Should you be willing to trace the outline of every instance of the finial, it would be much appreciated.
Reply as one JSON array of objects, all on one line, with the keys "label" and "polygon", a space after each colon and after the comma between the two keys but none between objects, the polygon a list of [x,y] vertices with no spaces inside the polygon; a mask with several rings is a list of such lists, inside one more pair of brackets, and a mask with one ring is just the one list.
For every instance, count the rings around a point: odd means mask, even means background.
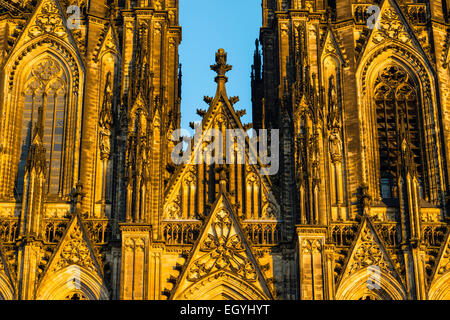
[{"label": "finial", "polygon": [[227,62],[227,54],[224,49],[219,49],[217,53],[216,54],[216,63],[215,65],[211,65],[211,70],[215,71],[218,74],[215,80],[218,84],[221,80],[225,80],[226,83],[228,79],[225,75],[226,73],[232,69],[232,66],[228,65]]}]

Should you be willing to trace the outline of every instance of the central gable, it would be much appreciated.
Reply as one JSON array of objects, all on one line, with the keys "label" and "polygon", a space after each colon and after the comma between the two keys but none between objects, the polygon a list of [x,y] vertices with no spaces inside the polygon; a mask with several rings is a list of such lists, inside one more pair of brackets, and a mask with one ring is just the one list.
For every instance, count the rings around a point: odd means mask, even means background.
[{"label": "central gable", "polygon": [[[233,212],[232,207],[225,195],[221,194],[215,204],[211,213],[208,218],[200,235],[177,283],[173,290],[172,298],[176,300],[179,299],[190,299],[190,296],[195,292],[194,288],[199,284],[203,286],[212,282],[214,287],[221,286],[232,288],[235,281],[255,292],[259,292],[261,297],[267,298],[271,298],[271,293],[258,262],[252,253],[240,224]],[[226,278],[234,279],[236,280],[228,282]],[[202,296],[202,299],[209,299],[209,296]],[[215,292],[216,296],[221,292]]]},{"label": "central gable", "polygon": [[[240,121],[243,111],[235,111],[233,105],[238,101],[237,97],[228,98],[225,86],[227,79],[223,72],[230,70],[230,66],[226,65],[226,54],[219,50],[216,56],[217,65],[210,67],[220,74],[216,78],[217,90],[214,98],[205,97],[205,101],[210,104],[208,111],[197,110],[199,114],[203,116],[201,126],[197,128],[198,132],[191,143],[184,161],[179,165],[169,181],[165,191],[164,220],[175,220],[183,219],[188,220],[205,218],[206,212],[204,204],[213,204],[218,194],[219,171],[226,162],[227,190],[231,202],[238,207],[237,214],[240,218],[251,220],[265,220],[275,222],[280,220],[280,207],[272,191],[272,184],[269,176],[263,174],[264,166],[257,154],[257,148],[250,140],[246,133],[247,129]],[[207,158],[217,151],[221,156],[214,156],[214,162]],[[223,140],[217,142],[218,137]],[[229,158],[233,163],[228,163]]]}]

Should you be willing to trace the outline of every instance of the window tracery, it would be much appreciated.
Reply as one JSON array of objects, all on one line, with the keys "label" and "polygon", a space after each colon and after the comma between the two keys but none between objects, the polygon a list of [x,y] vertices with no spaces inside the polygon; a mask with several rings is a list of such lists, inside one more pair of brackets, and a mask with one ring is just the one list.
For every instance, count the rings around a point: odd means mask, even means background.
[{"label": "window tracery", "polygon": [[400,177],[400,171],[401,165],[400,158],[405,145],[408,145],[411,151],[412,164],[413,168],[417,175],[417,179],[422,190],[423,189],[424,169],[422,158],[421,136],[419,106],[420,104],[415,84],[410,75],[397,65],[392,65],[385,68],[380,72],[375,84],[375,90],[374,95],[375,99],[380,171],[380,190],[381,198],[386,199],[394,199],[398,198],[398,189],[397,182]]},{"label": "window tracery", "polygon": [[37,63],[31,71],[24,86],[23,95],[23,118],[22,122],[20,156],[16,185],[16,189],[19,195],[23,194],[23,186],[25,170],[25,165],[28,156],[28,152],[31,142],[33,131],[37,124],[38,114],[39,110],[42,110],[43,118],[42,122],[44,135],[43,140],[46,151],[46,158],[48,162],[46,178],[47,182],[47,193],[54,195],[60,195],[62,191],[62,179],[61,174],[63,151],[64,144],[65,112],[67,101],[67,77],[62,66],[55,60],[51,58],[45,58]]}]

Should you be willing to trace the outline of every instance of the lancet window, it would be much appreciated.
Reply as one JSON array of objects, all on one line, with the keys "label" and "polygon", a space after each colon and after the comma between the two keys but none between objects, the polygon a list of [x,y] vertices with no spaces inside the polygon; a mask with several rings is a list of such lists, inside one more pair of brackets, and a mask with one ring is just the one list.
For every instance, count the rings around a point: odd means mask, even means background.
[{"label": "lancet window", "polygon": [[380,72],[376,81],[374,95],[375,99],[378,142],[380,177],[380,188],[381,198],[386,199],[394,199],[398,198],[398,183],[403,165],[401,160],[402,152],[404,153],[407,147],[410,152],[413,167],[422,192],[425,171],[421,143],[420,101],[417,87],[410,75],[397,65],[392,65],[385,68]]},{"label": "lancet window", "polygon": [[[27,160],[29,148],[35,127],[38,125],[43,125],[43,141],[46,149],[47,169],[46,179],[47,181],[46,193],[54,195],[61,195],[62,189],[62,162],[64,143],[65,113],[67,102],[67,76],[64,69],[55,59],[50,58],[46,58],[36,63],[26,79],[23,92],[23,115],[20,146],[20,155],[16,185],[16,190],[19,195],[23,194],[23,186],[25,171],[25,165]],[[42,123],[38,124],[38,118],[39,112],[42,112]]]}]

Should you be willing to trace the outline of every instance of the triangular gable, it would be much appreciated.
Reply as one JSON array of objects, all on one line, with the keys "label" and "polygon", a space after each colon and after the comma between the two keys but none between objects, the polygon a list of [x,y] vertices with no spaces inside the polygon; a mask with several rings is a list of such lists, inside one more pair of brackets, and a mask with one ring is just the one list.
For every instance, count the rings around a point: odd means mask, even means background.
[{"label": "triangular gable", "polygon": [[78,214],[75,214],[73,218],[66,230],[64,235],[61,240],[44,273],[42,280],[44,283],[44,279],[54,273],[71,265],[76,265],[103,278],[103,274],[101,264],[94,251],[86,231]]},{"label": "triangular gable", "polygon": [[[204,140],[202,135],[202,139],[197,144],[192,146],[191,156],[188,164],[184,164],[180,165],[170,179],[165,192],[165,200],[166,206],[164,210],[165,213],[179,211],[181,206],[177,205],[182,181],[186,178],[190,179],[192,177],[197,175],[197,169],[196,160],[198,156],[202,152],[202,142]],[[259,170],[256,165],[248,163],[249,157],[249,153],[245,149],[245,161],[248,172],[247,177],[251,176],[260,178],[263,195],[267,200],[267,205],[270,205],[271,218],[280,218],[279,213],[280,207],[272,191],[272,185],[269,177],[265,175],[261,175]],[[214,129],[212,120],[203,132],[203,135],[210,129]],[[211,114],[211,118],[215,119],[216,114]],[[251,145],[248,144],[248,137],[246,143],[251,149]],[[266,207],[264,207],[262,212],[265,212]],[[236,129],[230,126],[229,129]],[[261,164],[260,168],[264,168]]]},{"label": "triangular gable", "polygon": [[225,194],[221,194],[216,201],[206,222],[203,227],[178,281],[172,292],[171,299],[178,299],[191,287],[205,279],[209,278],[219,273],[228,273],[240,279],[267,298],[271,298],[272,295],[263,273],[246,240],[246,237],[238,220],[233,212],[232,207]]},{"label": "triangular gable", "polygon": [[444,244],[441,248],[440,252],[437,259],[437,264],[436,264],[432,274],[430,284],[431,284],[437,280],[442,276],[448,272],[450,272],[450,229],[447,233],[446,240],[445,238]]},{"label": "triangular gable", "polygon": [[[142,89],[141,91],[140,89],[136,97],[133,102],[132,106],[129,110],[128,113],[130,116],[131,119],[137,112],[137,110],[140,110],[146,114],[147,116],[148,110],[146,106],[147,105],[146,100],[146,99],[142,93]],[[132,126],[133,125],[135,124],[131,122]]]},{"label": "triangular gable", "polygon": [[58,0],[40,0],[34,12],[29,19],[21,35],[10,52],[15,52],[15,48],[21,48],[34,39],[46,35],[53,36],[62,40],[62,42],[71,44],[74,49],[81,58],[81,54],[79,53],[77,41],[75,39],[67,26],[66,16]]},{"label": "triangular gable", "polygon": [[359,270],[371,267],[378,267],[383,271],[391,275],[403,285],[403,282],[401,277],[390,257],[382,240],[373,226],[369,218],[365,217],[361,225],[357,236],[351,250],[344,268],[344,271],[341,275],[337,283],[342,283],[347,278]]},{"label": "triangular gable", "polygon": [[[209,109],[203,117],[201,125],[202,135],[198,142],[192,144],[191,149],[190,158],[187,165],[184,163],[180,165],[170,179],[165,192],[165,202],[167,207],[165,212],[172,211],[169,206],[173,207],[179,194],[182,179],[196,171],[196,160],[203,151],[202,147],[202,143],[208,130],[217,129],[214,125],[215,121],[219,119],[224,124],[226,129],[232,129],[244,132],[248,131],[244,127],[238,115],[232,105],[238,101],[237,97],[228,98],[224,83],[218,84],[216,94],[214,99],[205,97],[205,101],[209,102]],[[246,166],[252,175],[257,175],[260,179],[262,187],[264,191],[264,195],[269,201],[272,211],[279,213],[279,206],[271,190],[272,186],[270,178],[266,175],[261,175],[258,167],[264,170],[264,165],[257,159],[258,165],[253,164],[249,164],[249,152],[245,151],[245,160]],[[247,135],[245,144],[253,154],[257,155],[257,150],[254,150]]]},{"label": "triangular gable", "polygon": [[95,62],[98,62],[102,55],[107,52],[110,52],[119,57],[120,56],[119,43],[117,35],[115,30],[113,27],[112,22],[110,22],[107,27],[105,35],[100,39],[96,49],[94,53],[94,58],[93,58]]},{"label": "triangular gable", "polygon": [[330,54],[335,55],[339,57],[343,66],[347,66],[347,60],[338,42],[335,34],[333,30],[334,29],[329,28],[329,29],[322,48],[322,55]]},{"label": "triangular gable", "polygon": [[365,52],[369,52],[381,43],[385,41],[392,41],[398,43],[403,46],[408,45],[415,48],[426,58],[426,54],[416,37],[414,31],[409,25],[397,3],[393,0],[384,0],[379,13],[378,19],[375,23],[375,27],[372,29],[359,57],[360,62]]}]

